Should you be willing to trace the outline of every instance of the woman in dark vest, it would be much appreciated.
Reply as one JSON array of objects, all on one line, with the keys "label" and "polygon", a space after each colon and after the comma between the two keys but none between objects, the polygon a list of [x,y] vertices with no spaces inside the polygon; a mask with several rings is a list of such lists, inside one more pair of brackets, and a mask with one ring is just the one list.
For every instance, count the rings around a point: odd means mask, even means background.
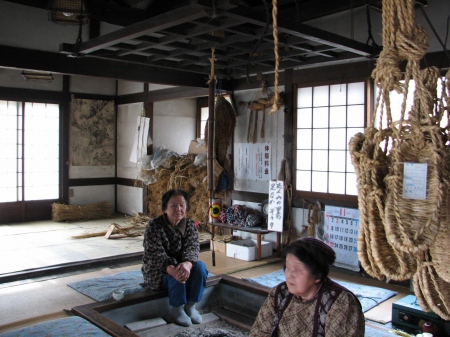
[{"label": "woman in dark vest", "polygon": [[146,228],[144,240],[144,251],[142,269],[144,280],[143,286],[151,290],[168,289],[169,303],[171,307],[171,318],[177,325],[188,326],[202,323],[202,316],[194,306],[202,299],[208,273],[205,263],[198,260],[200,247],[197,228],[194,222],[185,216],[189,208],[189,198],[187,192],[177,189],[171,189],[162,196],[162,215],[151,220]]},{"label": "woman in dark vest", "polygon": [[329,268],[334,262],[336,258],[334,250],[321,241],[313,238],[302,238],[291,243],[282,251],[285,259],[285,273],[286,281],[273,288],[260,310],[250,333],[250,337],[276,336],[281,337],[301,336],[310,337],[324,336],[329,337],[363,337],[365,332],[365,324],[364,315],[359,301],[353,293],[328,278]]}]

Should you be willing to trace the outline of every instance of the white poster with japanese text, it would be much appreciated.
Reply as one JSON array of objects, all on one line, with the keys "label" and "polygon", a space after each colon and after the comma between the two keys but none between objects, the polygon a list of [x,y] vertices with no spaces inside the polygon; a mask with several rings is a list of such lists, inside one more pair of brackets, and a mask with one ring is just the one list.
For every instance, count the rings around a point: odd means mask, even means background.
[{"label": "white poster with japanese text", "polygon": [[328,245],[333,248],[336,254],[336,259],[335,266],[344,268],[356,271],[360,270],[357,252],[357,243],[359,227],[359,210],[325,205],[324,234],[324,242]]},{"label": "white poster with japanese text", "polygon": [[284,204],[284,181],[269,181],[269,190],[268,213],[268,229],[273,231],[282,232],[283,230]]},{"label": "white poster with japanese text", "polygon": [[132,147],[130,156],[129,161],[131,162],[138,163],[142,156],[147,155],[147,148],[151,143],[149,135],[150,122],[150,118],[138,116],[136,123],[136,127],[134,135],[133,147]]},{"label": "white poster with japanese text", "polygon": [[244,143],[234,144],[237,152],[237,161],[235,164],[235,175],[236,179],[243,179],[261,181],[269,181],[271,176],[270,164],[271,162],[271,147],[270,143],[260,143],[252,144]]}]

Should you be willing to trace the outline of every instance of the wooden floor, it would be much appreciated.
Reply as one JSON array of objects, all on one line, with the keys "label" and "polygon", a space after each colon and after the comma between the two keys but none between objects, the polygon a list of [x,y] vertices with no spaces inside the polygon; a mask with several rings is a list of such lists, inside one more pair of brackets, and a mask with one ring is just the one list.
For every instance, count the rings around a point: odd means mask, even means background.
[{"label": "wooden floor", "polygon": [[[54,269],[78,261],[87,261],[126,254],[142,254],[142,237],[107,240],[102,236],[79,240],[72,239],[73,235],[106,231],[111,220],[123,224],[124,216],[104,221],[74,223],[48,223],[42,222],[14,225],[0,225],[0,250],[3,257],[0,261],[0,276],[41,268]],[[103,265],[88,264],[75,270],[64,269],[59,273],[53,269],[52,273],[0,283],[0,332],[6,331],[55,318],[67,316],[66,311],[73,307],[94,302],[92,299],[79,293],[66,285],[70,282],[108,275],[123,271],[140,270],[140,260],[138,259],[125,261],[111,260],[111,264]],[[226,274],[239,278],[254,277],[280,270],[283,266],[282,260],[275,255],[258,261],[244,261],[230,258],[220,253],[215,253],[215,265],[213,265],[211,250],[200,252],[200,259],[205,262],[210,273],[217,275]],[[366,318],[374,323],[389,326],[391,318],[392,303],[409,294],[409,288],[402,286],[389,284],[363,276],[354,272],[333,268],[330,275],[333,279],[382,287],[397,291],[399,294],[365,313]]]}]

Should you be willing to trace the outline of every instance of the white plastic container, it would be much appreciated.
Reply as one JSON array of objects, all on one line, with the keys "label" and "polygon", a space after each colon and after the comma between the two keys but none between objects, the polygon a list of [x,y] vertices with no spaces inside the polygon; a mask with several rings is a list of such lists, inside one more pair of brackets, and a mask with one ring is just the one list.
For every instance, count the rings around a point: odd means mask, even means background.
[{"label": "white plastic container", "polygon": [[[252,261],[257,259],[257,240],[253,239],[246,239],[244,240],[234,241],[227,243],[226,248],[226,256],[247,261]],[[261,243],[261,258],[272,256],[273,252],[272,243],[273,242],[263,241]]]}]

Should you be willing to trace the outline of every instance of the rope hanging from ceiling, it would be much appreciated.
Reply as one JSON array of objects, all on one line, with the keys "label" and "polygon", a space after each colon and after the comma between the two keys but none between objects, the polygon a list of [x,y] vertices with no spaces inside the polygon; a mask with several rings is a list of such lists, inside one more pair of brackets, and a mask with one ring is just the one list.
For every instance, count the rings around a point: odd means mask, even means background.
[{"label": "rope hanging from ceiling", "polygon": [[[427,311],[433,310],[446,320],[450,319],[450,306],[442,305],[450,302],[450,286],[437,271],[429,252],[438,247],[436,243],[448,238],[449,212],[448,182],[450,158],[448,150],[445,145],[448,140],[448,122],[446,128],[441,128],[440,124],[445,113],[448,121],[448,78],[444,81],[441,96],[437,95],[436,89],[440,73],[438,69],[433,67],[420,70],[420,62],[428,48],[426,31],[416,23],[414,12],[415,0],[383,0],[383,49],[372,75],[379,90],[375,111],[379,111],[379,128],[369,127],[363,133],[356,134],[350,141],[350,151],[358,182],[358,201],[360,212],[360,228],[358,240],[358,256],[363,267],[371,276],[381,278],[386,277],[402,281],[414,276],[414,288],[422,308]],[[407,163],[426,163],[426,199],[404,195],[404,168]],[[390,94],[394,90],[403,95],[398,121],[393,121]],[[407,98],[411,80],[415,82],[412,106],[407,110]],[[448,266],[448,255],[441,248],[441,254],[436,253],[441,264]],[[406,63],[404,75],[399,67],[402,62]]]},{"label": "rope hanging from ceiling", "polygon": [[[217,95],[210,97],[210,101],[214,108],[213,117],[214,124],[213,127],[214,133],[210,135],[209,126],[209,122],[206,123],[205,128],[205,142],[208,144],[210,136],[212,138],[212,150],[211,157],[213,157],[214,177],[214,185],[218,191],[227,191],[231,189],[231,176],[224,168],[228,166],[227,159],[228,149],[233,135],[236,124],[236,112],[231,104],[220,92],[220,90],[216,90]],[[215,49],[212,47],[212,55],[210,59],[211,65],[210,78],[207,84],[214,85],[218,83],[215,73]],[[213,95],[212,90],[209,95]]]},{"label": "rope hanging from ceiling", "polygon": [[278,35],[277,12],[278,14],[277,0],[272,0],[272,10],[273,30],[274,48],[275,62],[274,85],[274,100],[272,108],[268,114],[272,114],[278,111],[280,107],[279,100],[280,98],[278,86],[278,81],[279,73],[278,75],[279,67],[279,62],[280,62],[278,46]]}]

